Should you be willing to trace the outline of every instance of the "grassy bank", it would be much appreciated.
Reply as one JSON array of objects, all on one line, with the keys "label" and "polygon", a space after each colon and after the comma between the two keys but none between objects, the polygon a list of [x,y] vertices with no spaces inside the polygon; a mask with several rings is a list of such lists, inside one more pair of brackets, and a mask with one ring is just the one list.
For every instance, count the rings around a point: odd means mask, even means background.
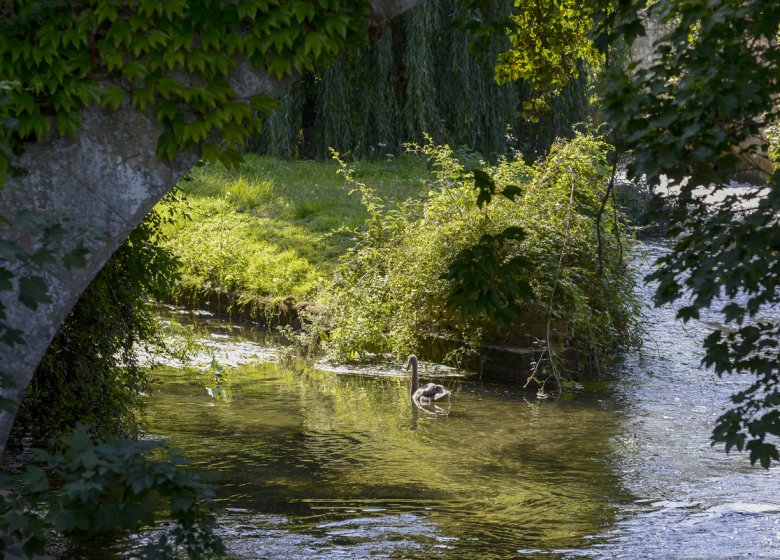
[{"label": "grassy bank", "polygon": [[[284,161],[269,157],[249,155],[239,171],[228,171],[219,165],[198,167],[179,186],[186,196],[184,203],[178,204],[183,213],[165,227],[169,246],[182,262],[181,279],[172,296],[196,304],[215,294],[228,294],[237,302],[273,306],[285,300],[302,301],[311,299],[315,293],[332,275],[338,259],[354,242],[355,232],[368,216],[358,193],[350,194],[350,188],[336,171],[336,162]],[[422,196],[426,189],[421,180],[430,176],[424,159],[411,156],[403,156],[392,160],[377,162],[358,162],[354,166],[356,176],[372,185],[391,206],[411,197]]]},{"label": "grassy bank", "polygon": [[[595,136],[579,135],[570,141],[555,143],[547,157],[534,164],[503,160],[494,165],[481,165],[483,178],[495,191],[494,202],[484,207],[478,203],[471,161],[467,167],[447,146],[419,148],[425,157],[409,155],[387,161],[352,163],[339,174],[336,162],[291,162],[250,155],[239,173],[211,165],[198,168],[180,186],[186,195],[183,214],[167,226],[168,246],[181,260],[181,279],[173,295],[186,304],[214,303],[215,296],[246,313],[284,313],[292,303],[314,300],[321,312],[311,316],[306,331],[339,361],[366,360],[378,354],[417,351],[443,340],[457,353],[470,349],[472,355],[489,344],[542,348],[550,358],[574,351],[577,370],[600,370],[616,349],[634,340],[636,303],[632,295],[633,279],[624,259],[632,244],[624,235],[625,220],[605,197],[611,171],[606,158],[611,147]],[[598,227],[596,217],[603,210],[606,217]]]}]

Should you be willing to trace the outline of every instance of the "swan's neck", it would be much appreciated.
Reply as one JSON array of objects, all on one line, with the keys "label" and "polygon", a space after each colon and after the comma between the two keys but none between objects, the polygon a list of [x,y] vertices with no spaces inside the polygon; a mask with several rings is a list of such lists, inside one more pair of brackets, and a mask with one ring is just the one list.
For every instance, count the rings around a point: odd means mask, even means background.
[{"label": "swan's neck", "polygon": [[418,365],[416,361],[412,361],[412,375],[411,394],[414,394],[419,388]]}]

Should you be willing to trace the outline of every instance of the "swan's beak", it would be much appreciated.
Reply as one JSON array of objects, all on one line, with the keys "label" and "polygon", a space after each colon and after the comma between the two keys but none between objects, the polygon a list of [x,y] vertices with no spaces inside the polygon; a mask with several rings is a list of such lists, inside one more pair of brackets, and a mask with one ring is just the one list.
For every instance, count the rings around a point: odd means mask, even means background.
[{"label": "swan's beak", "polygon": [[407,362],[405,369],[408,371],[410,369],[411,365],[411,360],[410,358]]}]

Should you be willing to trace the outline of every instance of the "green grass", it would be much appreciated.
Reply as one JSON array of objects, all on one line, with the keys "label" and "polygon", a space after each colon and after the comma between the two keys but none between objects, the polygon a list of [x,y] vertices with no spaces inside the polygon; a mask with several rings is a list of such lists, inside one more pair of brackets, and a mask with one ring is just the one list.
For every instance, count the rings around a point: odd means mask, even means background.
[{"label": "green grass", "polygon": [[[336,173],[337,163],[311,161],[291,162],[265,156],[248,155],[240,171],[229,171],[218,165],[197,167],[179,186],[186,196],[180,207],[189,217],[179,216],[172,224],[166,225],[167,245],[181,260],[182,281],[177,288],[178,293],[228,292],[244,301],[277,302],[289,297],[297,301],[311,299],[319,288],[330,279],[338,259],[354,241],[346,230],[360,228],[367,216],[358,193],[351,194],[343,178]],[[430,178],[425,160],[412,156],[403,156],[391,161],[354,163],[355,176],[375,189],[380,197],[391,204],[425,194],[424,180]]]}]

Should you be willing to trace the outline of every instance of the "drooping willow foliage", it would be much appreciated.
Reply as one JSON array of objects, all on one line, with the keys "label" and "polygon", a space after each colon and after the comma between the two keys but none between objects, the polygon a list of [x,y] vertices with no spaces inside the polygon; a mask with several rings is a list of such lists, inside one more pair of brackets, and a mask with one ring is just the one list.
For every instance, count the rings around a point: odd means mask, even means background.
[{"label": "drooping willow foliage", "polygon": [[349,101],[350,93],[346,60],[348,55],[342,51],[323,73],[317,88],[316,109],[316,115],[330,114],[339,116],[339,118],[321,119],[316,119],[317,129],[315,150],[317,154],[326,154],[330,147],[340,152],[347,152],[354,144],[352,127],[350,126],[351,106]]},{"label": "drooping willow foliage", "polygon": [[496,60],[509,46],[508,37],[498,34],[475,41],[462,23],[476,18],[484,22],[502,21],[512,9],[513,0],[494,0],[477,12],[459,0],[432,0],[423,3],[388,25],[374,28],[366,40],[370,44],[356,45],[337,56],[327,68],[303,79],[309,85],[282,96],[278,112],[270,117],[261,138],[249,143],[249,149],[288,158],[299,157],[328,158],[331,147],[343,154],[357,157],[380,158],[398,151],[405,141],[420,142],[426,133],[435,141],[472,149],[492,159],[514,148],[531,160],[544,153],[558,136],[571,136],[573,124],[586,120],[588,78],[585,70],[549,102],[547,113],[530,115],[523,111],[523,104],[533,98],[530,86],[521,80],[497,85],[495,77]]},{"label": "drooping willow foliage", "polygon": [[[370,49],[357,51],[350,58],[350,62],[354,65],[356,82],[359,86],[352,99],[355,107],[355,150],[359,153],[370,156],[376,156],[394,147],[398,135],[396,131],[397,117],[397,103],[394,91],[396,67],[394,58],[393,39],[394,34],[390,26],[384,26]],[[326,116],[318,114],[318,120]],[[319,154],[324,157],[329,154]]]},{"label": "drooping willow foliage", "polygon": [[403,84],[404,88],[400,116],[400,134],[407,140],[418,142],[423,140],[423,134],[427,133],[434,137],[442,137],[443,124],[434,104],[430,102],[431,93],[437,91],[434,46],[431,30],[440,28],[437,1],[425,3],[407,13],[403,19],[403,31],[405,39],[401,61],[404,80]]},{"label": "drooping willow foliage", "polygon": [[299,148],[302,137],[302,110],[304,99],[302,83],[298,81],[290,86],[278,99],[279,107],[271,113],[264,125],[262,135],[249,140],[249,148],[286,159],[293,159],[299,155]]}]

